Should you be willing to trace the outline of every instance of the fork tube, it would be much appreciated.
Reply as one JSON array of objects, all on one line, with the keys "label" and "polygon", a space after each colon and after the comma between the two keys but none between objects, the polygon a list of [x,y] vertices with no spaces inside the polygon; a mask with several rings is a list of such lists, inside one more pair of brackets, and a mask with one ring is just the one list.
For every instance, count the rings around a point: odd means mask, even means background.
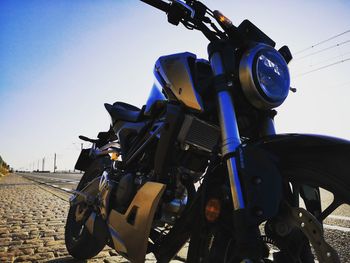
[{"label": "fork tube", "polygon": [[[224,158],[228,157],[227,161],[227,165],[230,183],[232,198],[234,206],[234,210],[243,209],[245,208],[241,185],[238,174],[238,170],[236,164],[236,158],[234,154],[241,143],[236,116],[232,99],[230,94],[227,90],[219,88],[217,95],[217,100],[219,108],[219,116],[221,132],[222,142],[222,153]],[[214,52],[210,57],[210,61],[213,72],[215,77],[220,76],[224,76],[225,72],[221,58],[220,52]],[[225,83],[232,88],[232,83]]]},{"label": "fork tube", "polygon": [[267,136],[276,135],[275,124],[274,126],[274,121],[273,117],[275,116],[276,112],[272,112],[271,116],[266,116],[262,123],[261,132],[260,131],[260,136]]}]

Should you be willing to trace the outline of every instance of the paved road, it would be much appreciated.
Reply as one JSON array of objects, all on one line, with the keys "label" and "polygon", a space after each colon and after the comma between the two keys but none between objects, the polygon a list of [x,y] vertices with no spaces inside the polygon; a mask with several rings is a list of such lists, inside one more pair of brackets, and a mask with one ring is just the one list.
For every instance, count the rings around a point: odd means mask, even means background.
[{"label": "paved road", "polygon": [[58,188],[63,189],[68,191],[69,190],[75,189],[81,178],[82,174],[78,173],[22,173],[24,174],[19,174],[21,175],[28,179],[34,180],[34,181],[42,183]]},{"label": "paved road", "polygon": [[[65,248],[63,235],[66,215],[68,208],[69,191],[74,190],[82,174],[20,174],[20,176],[12,175],[0,179],[0,262],[76,262],[68,254]],[[325,233],[326,240],[340,252],[341,262],[350,262],[350,253],[349,249],[350,241],[350,207],[344,205],[336,210],[331,217],[326,220]],[[127,262],[110,249],[105,249],[97,257],[87,262]],[[325,207],[332,201],[332,195],[322,190],[322,196],[324,200],[323,205]],[[154,258],[148,257],[146,262],[155,262]]]},{"label": "paved road", "polygon": [[[30,174],[23,174],[25,177],[47,185],[53,187],[69,192],[75,189],[81,178],[82,174],[74,174],[50,173],[46,174],[38,173],[32,173]],[[332,214],[325,222],[327,228],[329,224],[331,229],[337,226],[341,227],[346,227],[350,228],[350,205],[342,205],[332,213]],[[333,195],[325,190],[321,189],[322,207],[324,209],[330,205],[333,200]],[[302,199],[300,204],[303,204]]]},{"label": "paved road", "polygon": [[[64,228],[66,216],[68,209],[68,202],[64,198],[53,194],[38,184],[13,174],[0,179],[0,262],[51,262],[51,260],[59,258],[60,260],[54,262],[75,262],[69,257],[64,244]],[[93,262],[99,261],[104,257],[111,257],[109,250],[104,250]]]},{"label": "paved road", "polygon": [[[82,262],[73,259],[66,250],[64,243],[64,229],[67,213],[69,206],[68,199],[70,195],[67,191],[76,187],[80,175],[70,175],[46,174],[9,174],[11,175],[0,178],[0,263],[15,262],[44,262],[67,263]],[[120,256],[112,249],[107,247],[92,259],[87,261],[87,263],[103,262],[106,263],[124,263],[129,262]],[[145,263],[149,263],[157,261],[152,255],[147,255]],[[182,261],[174,260],[171,262],[178,263]]]}]

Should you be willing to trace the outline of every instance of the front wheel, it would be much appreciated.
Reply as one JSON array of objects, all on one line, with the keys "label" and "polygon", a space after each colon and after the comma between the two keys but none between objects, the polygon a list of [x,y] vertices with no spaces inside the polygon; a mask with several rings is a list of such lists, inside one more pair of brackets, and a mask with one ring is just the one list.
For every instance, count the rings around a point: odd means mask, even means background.
[{"label": "front wheel", "polygon": [[[349,196],[343,193],[350,193],[350,184],[349,177],[341,177],[337,174],[321,172],[320,170],[316,171],[291,169],[282,173],[285,187],[284,194],[284,200],[281,204],[279,214],[275,217],[270,219],[260,226],[262,250],[264,259],[260,262],[290,263],[339,262],[347,261],[342,255],[337,256],[337,252],[327,244],[323,236],[322,221],[341,204],[350,204]],[[235,239],[235,235],[232,224],[232,220],[228,217],[229,220],[220,220],[216,228],[208,231],[204,224],[194,224],[194,239],[192,239],[195,256],[190,258],[192,262],[198,262],[233,263],[240,262],[237,256],[239,253]],[[328,197],[331,193],[334,199],[333,203],[326,208],[322,210],[319,201],[323,197]],[[299,200],[302,198],[305,204],[306,210],[299,208]],[[202,261],[197,259],[202,257]],[[314,261],[316,257],[318,261]]]},{"label": "front wheel", "polygon": [[[70,255],[77,259],[85,260],[91,258],[95,256],[103,249],[106,244],[105,242],[102,242],[89,233],[85,226],[85,223],[87,219],[93,211],[93,208],[83,203],[79,203],[81,204],[71,206],[68,213],[65,230],[65,241],[66,247]],[[105,168],[110,164],[110,160],[106,158],[100,158],[95,160],[84,174],[82,178],[77,187],[78,191],[82,189],[91,181],[95,178],[101,175]]]}]

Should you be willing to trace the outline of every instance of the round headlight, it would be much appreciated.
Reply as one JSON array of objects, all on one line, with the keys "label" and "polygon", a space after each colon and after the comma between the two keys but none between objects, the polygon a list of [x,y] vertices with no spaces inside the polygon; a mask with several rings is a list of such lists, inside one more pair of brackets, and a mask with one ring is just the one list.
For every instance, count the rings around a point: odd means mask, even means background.
[{"label": "round headlight", "polygon": [[273,48],[264,44],[257,44],[257,45],[245,52],[240,62],[239,77],[244,94],[252,105],[259,109],[271,109],[281,105],[288,95],[290,84],[290,77],[287,64],[281,54]]}]

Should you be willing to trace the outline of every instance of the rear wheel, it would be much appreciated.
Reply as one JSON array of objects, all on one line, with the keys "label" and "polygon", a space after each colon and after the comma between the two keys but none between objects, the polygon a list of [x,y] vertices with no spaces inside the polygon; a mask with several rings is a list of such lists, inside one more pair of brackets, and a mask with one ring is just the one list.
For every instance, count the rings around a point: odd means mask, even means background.
[{"label": "rear wheel", "polygon": [[[92,235],[88,231],[85,226],[85,223],[87,219],[93,211],[93,208],[84,203],[79,203],[81,204],[71,206],[68,213],[65,230],[65,239],[66,247],[70,255],[77,259],[88,259],[93,257],[99,253],[104,247],[107,244],[98,240]],[[102,158],[95,160],[84,174],[82,178],[77,187],[77,190],[81,190],[91,181],[102,174],[104,168],[108,166],[110,162],[110,160],[106,158]]]}]

